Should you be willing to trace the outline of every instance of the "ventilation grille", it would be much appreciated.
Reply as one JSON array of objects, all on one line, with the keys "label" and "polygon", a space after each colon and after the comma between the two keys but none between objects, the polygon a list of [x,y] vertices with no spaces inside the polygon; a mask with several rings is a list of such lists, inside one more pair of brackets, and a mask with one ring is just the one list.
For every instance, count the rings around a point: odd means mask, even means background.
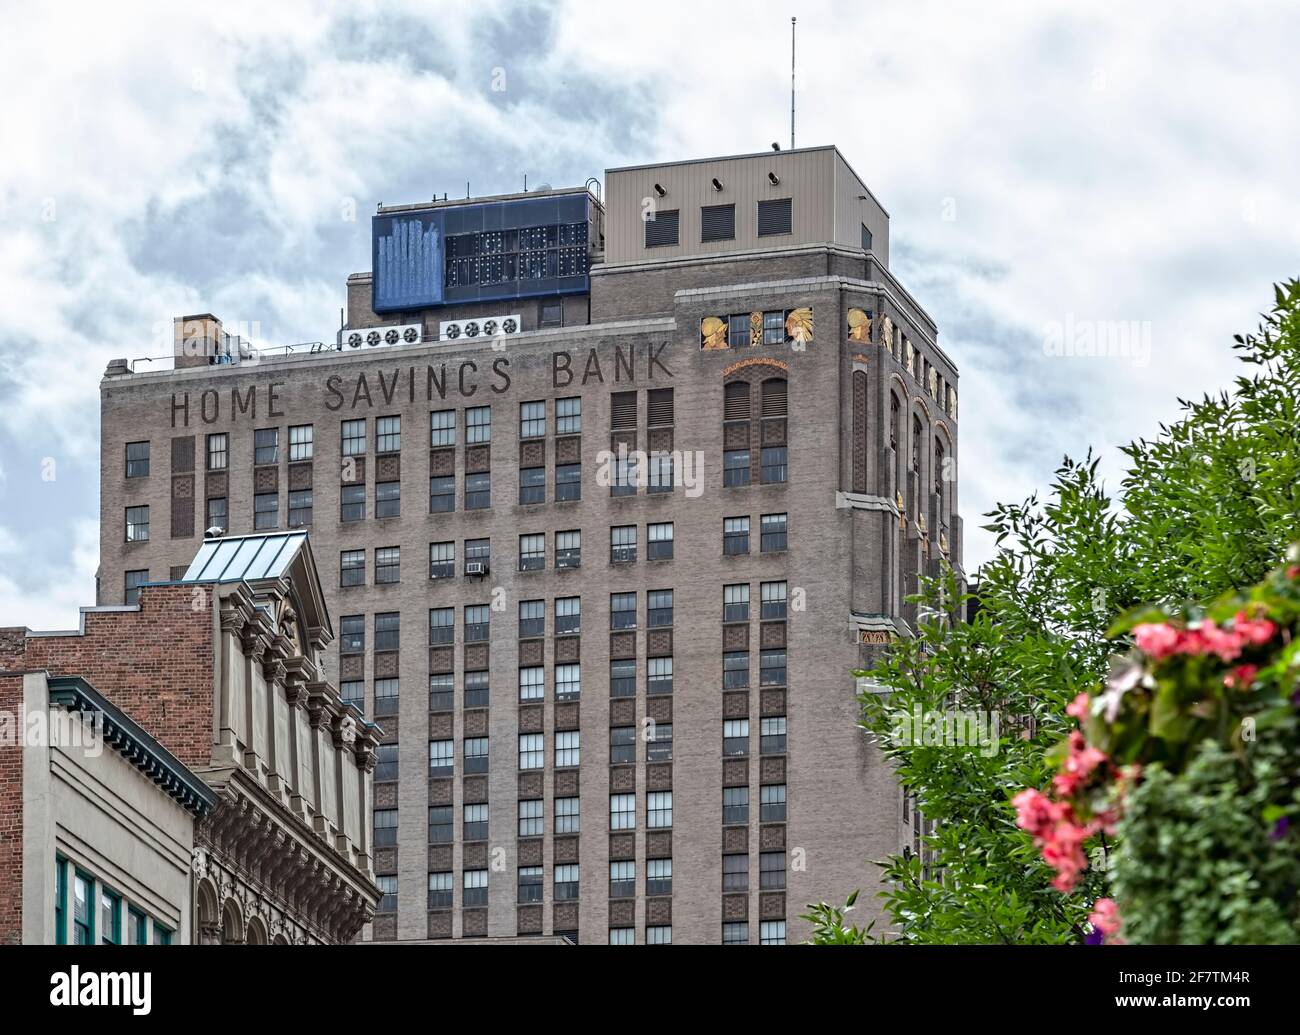
[{"label": "ventilation grille", "polygon": [[782,418],[787,416],[787,382],[783,380],[770,380],[764,382],[762,386],[762,400],[761,405],[763,418]]},{"label": "ventilation grille", "polygon": [[442,322],[439,326],[439,337],[442,341],[464,339],[494,338],[518,334],[522,329],[522,319],[517,313],[512,315],[497,316]]},{"label": "ventilation grille", "polygon": [[649,390],[648,395],[648,418],[650,427],[656,427],[671,426],[674,422],[674,403],[673,388]]},{"label": "ventilation grille", "polygon": [[701,242],[731,240],[735,239],[735,204],[715,206],[704,206],[701,210]]},{"label": "ventilation grille", "polygon": [[413,344],[421,343],[423,336],[422,324],[398,325],[351,329],[343,332],[343,343],[350,348],[372,347],[382,345]]},{"label": "ventilation grille", "polygon": [[758,236],[764,236],[790,234],[792,229],[791,199],[788,198],[770,201],[759,201],[758,206]]},{"label": "ventilation grille", "polygon": [[666,246],[673,246],[678,244],[679,210],[668,211],[658,211],[653,218],[645,220],[645,247]]},{"label": "ventilation grille", "polygon": [[621,430],[635,430],[637,426],[637,401],[635,392],[613,393],[612,400],[611,429],[616,431]]},{"label": "ventilation grille", "polygon": [[750,390],[748,382],[734,382],[726,386],[724,397],[724,420],[728,421],[737,420],[748,420],[750,416]]}]

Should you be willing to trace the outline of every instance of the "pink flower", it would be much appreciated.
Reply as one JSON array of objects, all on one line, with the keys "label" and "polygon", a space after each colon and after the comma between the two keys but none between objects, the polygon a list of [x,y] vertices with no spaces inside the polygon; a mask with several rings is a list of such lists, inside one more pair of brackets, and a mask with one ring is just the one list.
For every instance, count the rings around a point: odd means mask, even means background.
[{"label": "pink flower", "polygon": [[1296,579],[1300,579],[1300,566],[1292,565],[1287,568],[1285,573],[1287,577],[1294,580]]},{"label": "pink flower", "polygon": [[1174,652],[1179,642],[1179,632],[1167,623],[1141,623],[1133,629],[1136,645],[1153,659],[1160,659]]},{"label": "pink flower", "polygon": [[1268,619],[1251,620],[1243,610],[1235,616],[1234,623],[1234,628],[1237,633],[1245,638],[1249,644],[1258,646],[1268,642],[1277,631],[1277,625]]},{"label": "pink flower", "polygon": [[1209,619],[1202,623],[1200,632],[1208,652],[1216,654],[1223,662],[1231,662],[1240,655],[1247,642],[1246,636],[1237,629],[1225,630]]},{"label": "pink flower", "polygon": [[1093,909],[1089,916],[1089,923],[1107,939],[1114,937],[1120,929],[1122,922],[1118,909],[1114,901],[1108,898],[1100,898],[1094,904]]},{"label": "pink flower", "polygon": [[1053,804],[1038,789],[1030,788],[1021,792],[1012,799],[1017,811],[1017,825],[1037,838],[1048,829],[1054,818]]},{"label": "pink flower", "polygon": [[1089,695],[1085,692],[1080,692],[1067,708],[1065,713],[1081,721],[1087,717],[1089,706]]},{"label": "pink flower", "polygon": [[1230,689],[1246,690],[1253,684],[1260,668],[1256,665],[1247,664],[1237,666],[1224,677],[1224,686]]}]

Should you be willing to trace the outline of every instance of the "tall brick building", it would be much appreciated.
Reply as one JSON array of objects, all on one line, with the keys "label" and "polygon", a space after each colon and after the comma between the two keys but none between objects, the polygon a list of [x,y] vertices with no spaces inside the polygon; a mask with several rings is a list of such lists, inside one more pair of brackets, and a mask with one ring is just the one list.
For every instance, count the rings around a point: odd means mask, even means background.
[{"label": "tall brick building", "polygon": [[381,208],[373,221],[372,271],[347,278],[347,323],[335,343],[253,354],[210,314],[178,319],[175,370],[147,372],[115,360],[102,383],[101,603],[131,600],[139,583],[179,575],[207,526],[234,533],[308,527],[340,635],[326,672],[384,730],[375,777],[375,870],[385,895],[371,933],[377,940],[567,934],[582,942],[780,943],[804,937],[803,906],[875,886],[873,861],[911,841],[915,821],[883,762],[858,730],[853,671],[911,626],[905,595],[946,561],[961,570],[961,525],[956,500],[957,374],[929,317],[889,272],[889,216],[834,147],[608,170],[603,201],[595,187]]}]

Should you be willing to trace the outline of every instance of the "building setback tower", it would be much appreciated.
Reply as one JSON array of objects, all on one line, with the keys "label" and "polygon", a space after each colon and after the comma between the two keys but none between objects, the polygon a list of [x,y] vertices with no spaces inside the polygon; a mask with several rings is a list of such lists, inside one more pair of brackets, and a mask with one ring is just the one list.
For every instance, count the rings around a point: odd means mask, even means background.
[{"label": "building setback tower", "polygon": [[946,561],[960,573],[956,369],[937,344],[935,324],[888,271],[888,215],[833,146],[608,170],[604,198],[584,188],[381,208],[373,221],[372,271],[347,278],[348,318],[337,342],[259,357],[208,314],[178,319],[175,370],[138,373],[116,360],[103,380],[101,604],[131,601],[139,584],[180,576],[209,526],[234,535],[306,527],[340,634],[325,676],[384,730],[374,780],[374,870],[385,895],[369,936],[401,940],[567,934],[583,943],[778,943],[806,937],[805,905],[876,890],[875,861],[913,841],[919,818],[900,796],[886,764],[858,729],[854,671],[915,622],[905,596]]}]

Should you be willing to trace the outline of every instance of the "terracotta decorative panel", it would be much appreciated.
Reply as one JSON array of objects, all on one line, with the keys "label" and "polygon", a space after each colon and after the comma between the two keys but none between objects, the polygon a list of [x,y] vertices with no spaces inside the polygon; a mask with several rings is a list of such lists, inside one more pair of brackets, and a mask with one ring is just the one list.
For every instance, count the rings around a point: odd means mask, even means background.
[{"label": "terracotta decorative panel", "polygon": [[378,652],[374,656],[374,675],[376,679],[393,678],[398,677],[400,654],[394,651]]},{"label": "terracotta decorative panel", "polygon": [[672,699],[671,695],[657,695],[646,699],[646,715],[657,723],[667,723],[672,721],[673,714]]},{"label": "terracotta decorative panel", "polygon": [[464,712],[463,719],[465,737],[479,737],[486,736],[488,732],[488,712],[484,709],[472,709]]},{"label": "terracotta decorative panel", "polygon": [[430,477],[450,477],[455,475],[455,449],[446,449],[430,450]]},{"label": "terracotta decorative panel", "polygon": [[453,846],[449,844],[429,846],[428,855],[428,872],[444,872],[453,869]]},{"label": "terracotta decorative panel", "polygon": [[647,789],[651,791],[671,790],[673,785],[673,768],[671,762],[647,765],[646,782]]},{"label": "terracotta decorative panel", "polygon": [[397,926],[397,918],[395,914],[377,915],[373,922],[372,931],[373,937],[377,940],[392,940],[396,938]]},{"label": "terracotta decorative panel", "polygon": [[609,784],[611,793],[630,793],[636,790],[636,771],[635,766],[627,765],[611,766]]},{"label": "terracotta decorative panel", "polygon": [[786,897],[784,892],[762,892],[759,897],[759,904],[760,920],[771,920],[784,919],[786,915]]},{"label": "terracotta decorative panel", "polygon": [[761,851],[770,851],[784,849],[786,845],[786,828],[784,824],[765,824],[760,827],[759,845]]},{"label": "terracotta decorative panel", "polygon": [[618,833],[610,835],[609,844],[609,859],[614,860],[633,859],[635,855],[635,836],[630,833]]},{"label": "terracotta decorative panel", "polygon": [[574,636],[564,636],[555,638],[554,647],[554,660],[556,664],[575,663],[580,662],[580,637]]},{"label": "terracotta decorative panel", "polygon": [[672,856],[672,831],[652,831],[647,833],[646,840],[646,850],[648,858],[666,858]]},{"label": "terracotta decorative panel", "polygon": [[279,468],[274,466],[255,467],[254,476],[254,493],[266,493],[278,491],[279,479]]},{"label": "terracotta decorative panel", "polygon": [[545,465],[545,440],[529,440],[520,443],[519,462],[521,467],[539,467]]},{"label": "terracotta decorative panel", "polygon": [[629,452],[637,449],[637,433],[635,430],[613,431],[611,437],[611,451],[616,454],[620,451],[620,447],[626,448]]},{"label": "terracotta decorative panel", "polygon": [[653,657],[667,656],[673,654],[673,637],[671,629],[653,629],[647,633],[647,657]]},{"label": "terracotta decorative panel", "polygon": [[374,809],[389,809],[397,807],[397,787],[395,783],[374,783]]},{"label": "terracotta decorative panel", "polygon": [[539,772],[519,773],[518,782],[518,794],[521,799],[538,798],[543,797],[543,775]]},{"label": "terracotta decorative panel", "polygon": [[654,452],[670,452],[673,448],[673,428],[651,428],[648,433],[649,451]]},{"label": "terracotta decorative panel", "polygon": [[610,701],[610,722],[612,726],[621,726],[632,725],[636,722],[635,700],[631,698],[618,698]]},{"label": "terracotta decorative panel", "polygon": [[743,449],[749,446],[749,421],[729,421],[724,426],[724,449]]},{"label": "terracotta decorative panel", "polygon": [[555,704],[555,730],[579,730],[580,707],[577,701]]},{"label": "terracotta decorative panel", "polygon": [[464,844],[462,852],[463,856],[463,867],[467,869],[484,868],[488,865],[488,845],[484,842]]},{"label": "terracotta decorative panel", "polygon": [[783,418],[768,418],[761,421],[761,445],[764,447],[785,445],[787,440],[787,421]]},{"label": "terracotta decorative panel", "polygon": [[491,461],[489,445],[475,445],[466,447],[465,462],[465,473],[483,473],[489,471]]},{"label": "terracotta decorative panel", "polygon": [[429,805],[444,806],[453,804],[453,780],[449,778],[439,778],[429,780]]},{"label": "terracotta decorative panel", "polygon": [[358,654],[341,655],[340,662],[340,680],[358,680],[364,678],[364,655]]},{"label": "terracotta decorative panel", "polygon": [[635,919],[635,900],[611,900],[609,907],[609,927],[630,927],[634,925]]},{"label": "terracotta decorative panel", "polygon": [[749,650],[749,624],[730,624],[723,627],[723,651],[738,651]]},{"label": "terracotta decorative panel", "polygon": [[383,744],[392,744],[397,743],[398,737],[398,729],[396,721],[387,721],[386,724],[381,725],[379,731],[379,741]]},{"label": "terracotta decorative panel", "polygon": [[787,340],[798,346],[805,346],[813,342],[813,311],[811,307],[802,307],[793,310],[787,315],[785,327]]},{"label": "terracotta decorative panel", "polygon": [[400,454],[384,454],[376,458],[376,469],[375,478],[376,482],[400,481],[401,472]]},{"label": "terracotta decorative panel", "polygon": [[565,436],[556,438],[555,442],[556,456],[556,463],[561,464],[578,463],[581,459],[581,436]]},{"label": "terracotta decorative panel", "polygon": [[192,500],[194,493],[194,478],[192,474],[184,474],[172,476],[171,493],[173,500]]},{"label": "terracotta decorative panel", "polygon": [[739,895],[724,895],[723,900],[723,920],[734,922],[748,920],[748,896],[744,894]]},{"label": "terracotta decorative panel", "polygon": [[763,622],[760,627],[760,648],[765,649],[774,649],[784,647],[786,643],[786,624],[783,620],[776,622]]},{"label": "terracotta decorative panel", "polygon": [[543,840],[539,838],[531,838],[522,840],[517,843],[518,865],[523,866],[537,866],[543,864]]},{"label": "terracotta decorative panel", "polygon": [[777,716],[786,714],[786,691],[782,689],[763,689],[760,695],[760,715],[765,716]]},{"label": "terracotta decorative panel", "polygon": [[786,759],[782,756],[775,757],[762,757],[760,764],[760,782],[764,784],[771,783],[784,783],[786,778]]},{"label": "terracotta decorative panel", "polygon": [[487,937],[487,909],[464,909],[462,913],[462,937]]},{"label": "terracotta decorative panel", "polygon": [[553,908],[553,929],[558,931],[575,930],[578,926],[579,911],[577,903],[556,903]]},{"label": "terracotta decorative panel", "polygon": [[226,472],[208,473],[205,478],[205,490],[207,498],[228,496],[228,476]]},{"label": "terracotta decorative panel", "polygon": [[542,906],[534,904],[517,907],[517,930],[519,935],[530,935],[541,934],[543,929],[543,919]]},{"label": "terracotta decorative panel", "polygon": [[741,826],[731,826],[723,828],[722,851],[727,854],[743,853],[748,852],[749,831],[747,827]]},{"label": "terracotta decorative panel", "polygon": [[728,323],[725,318],[716,316],[706,316],[700,322],[701,348],[705,350],[720,350],[728,348]]},{"label": "terracotta decorative panel", "polygon": [[519,708],[519,733],[539,733],[544,731],[544,710],[542,705],[526,705]]},{"label": "terracotta decorative panel", "polygon": [[610,659],[618,660],[636,657],[636,632],[617,632],[610,635]]},{"label": "terracotta decorative panel", "polygon": [[748,759],[728,759],[723,762],[723,786],[740,786],[748,784]]},{"label": "terracotta decorative panel", "polygon": [[431,647],[429,654],[429,670],[431,674],[454,672],[454,648],[450,646]]},{"label": "terracotta decorative panel", "polygon": [[652,926],[663,926],[670,925],[672,921],[672,899],[668,897],[654,897],[646,900],[646,924]]},{"label": "terracotta decorative panel", "polygon": [[850,341],[859,342],[871,342],[872,312],[858,308],[849,308],[847,319],[847,336]]},{"label": "terracotta decorative panel", "polygon": [[553,846],[554,863],[558,865],[565,864],[575,864],[579,862],[579,837],[556,837]]},{"label": "terracotta decorative panel", "polygon": [[577,796],[579,792],[579,773],[574,770],[559,770],[554,773],[554,796],[559,797]]},{"label": "terracotta decorative panel", "polygon": [[450,911],[439,911],[428,914],[428,939],[447,939],[452,937],[453,930],[452,923],[452,915]]},{"label": "terracotta decorative panel", "polygon": [[288,472],[289,489],[293,491],[311,489],[313,485],[313,465],[309,463],[294,463],[289,465]]},{"label": "terracotta decorative panel", "polygon": [[749,707],[748,692],[744,691],[726,692],[723,696],[723,714],[725,718],[747,718],[749,713]]},{"label": "terracotta decorative panel", "polygon": [[397,873],[398,857],[398,849],[394,847],[376,848],[374,859],[374,868],[376,873]]},{"label": "terracotta decorative panel", "polygon": [[542,665],[544,661],[544,640],[529,640],[519,642],[519,666],[533,666]]},{"label": "terracotta decorative panel", "polygon": [[465,776],[463,783],[463,801],[470,804],[488,802],[488,781],[486,775]]},{"label": "terracotta decorative panel", "polygon": [[478,643],[465,645],[463,649],[464,661],[464,667],[466,671],[475,671],[486,670],[489,666],[489,650],[487,644]]}]

